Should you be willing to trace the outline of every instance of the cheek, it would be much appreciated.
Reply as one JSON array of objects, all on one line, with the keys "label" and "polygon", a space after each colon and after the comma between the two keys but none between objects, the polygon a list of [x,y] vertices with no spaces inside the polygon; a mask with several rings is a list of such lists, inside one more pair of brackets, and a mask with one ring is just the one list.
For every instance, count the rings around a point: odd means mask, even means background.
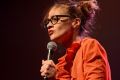
[{"label": "cheek", "polygon": [[71,26],[69,25],[61,25],[61,26],[56,28],[56,34],[57,32],[60,36],[61,33],[61,35],[67,33],[71,28]]},{"label": "cheek", "polygon": [[60,39],[60,40],[64,38],[67,38],[69,34],[70,35],[72,31],[73,30],[71,25],[69,24],[63,24],[65,25],[60,24],[62,25],[58,24],[54,26],[54,31],[53,35],[50,36],[51,40],[58,39],[56,40]]}]

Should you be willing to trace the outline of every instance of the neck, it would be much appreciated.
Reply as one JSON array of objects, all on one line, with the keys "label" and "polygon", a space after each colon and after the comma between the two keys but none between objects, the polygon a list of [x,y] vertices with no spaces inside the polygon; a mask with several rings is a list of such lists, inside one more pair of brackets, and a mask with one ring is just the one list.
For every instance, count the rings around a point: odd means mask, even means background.
[{"label": "neck", "polygon": [[67,48],[73,43],[80,43],[81,38],[79,32],[80,31],[74,31],[72,36],[70,38],[69,36],[69,40],[68,38],[66,41],[62,42],[63,46]]}]

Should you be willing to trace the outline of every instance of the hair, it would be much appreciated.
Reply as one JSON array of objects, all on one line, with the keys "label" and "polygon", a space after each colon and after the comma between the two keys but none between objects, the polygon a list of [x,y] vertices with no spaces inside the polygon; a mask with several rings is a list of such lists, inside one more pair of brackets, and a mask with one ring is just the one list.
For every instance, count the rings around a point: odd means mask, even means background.
[{"label": "hair", "polygon": [[[68,8],[68,12],[70,15],[71,16],[76,18],[80,18],[81,20],[81,24],[79,29],[80,31],[80,36],[85,37],[85,36],[89,36],[93,33],[93,29],[96,28],[92,25],[96,22],[93,20],[95,20],[95,16],[97,11],[99,11],[99,7],[96,0],[57,0],[53,5],[48,11],[49,12],[50,9],[55,6],[59,6],[58,7],[62,5],[66,5]],[[47,13],[44,18],[45,19],[48,14],[48,13]]]}]

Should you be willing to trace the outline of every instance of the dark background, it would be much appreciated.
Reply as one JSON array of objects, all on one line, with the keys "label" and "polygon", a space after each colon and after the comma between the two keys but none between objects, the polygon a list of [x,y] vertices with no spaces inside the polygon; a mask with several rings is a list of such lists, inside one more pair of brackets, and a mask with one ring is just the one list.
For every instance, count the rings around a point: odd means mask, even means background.
[{"label": "dark background", "polygon": [[[0,22],[0,29],[1,35],[0,39],[1,41],[0,46],[1,44],[0,57],[1,65],[0,71],[1,75],[0,80],[42,80],[40,74],[39,70],[41,65],[41,59],[42,59],[47,56],[46,45],[49,40],[48,36],[43,28],[40,27],[40,23],[42,18],[42,13],[47,6],[51,4],[52,4],[53,0],[43,0],[45,1],[39,0],[32,0],[34,1],[28,0],[11,0],[7,1],[3,0],[4,1],[0,1],[0,19],[2,19]],[[120,11],[119,6],[120,1],[118,0],[98,0],[100,5],[101,9],[100,13],[97,18],[96,25],[94,26],[98,27],[98,29],[95,36],[98,41],[103,45],[106,50],[107,51],[110,64],[112,73],[112,80],[120,80],[119,71],[120,50],[120,46],[119,48],[120,42],[120,33],[119,29],[120,25]]]}]

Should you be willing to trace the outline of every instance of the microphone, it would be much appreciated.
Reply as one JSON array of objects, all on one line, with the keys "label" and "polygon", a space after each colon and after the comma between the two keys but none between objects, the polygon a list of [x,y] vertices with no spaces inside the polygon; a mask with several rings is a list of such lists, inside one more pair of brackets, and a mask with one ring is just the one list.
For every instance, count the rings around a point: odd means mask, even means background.
[{"label": "microphone", "polygon": [[[51,52],[56,50],[57,48],[57,44],[54,42],[52,41],[48,43],[47,46],[48,51],[47,60],[51,60],[50,59]],[[44,80],[48,80],[47,76],[44,76]]]},{"label": "microphone", "polygon": [[50,60],[51,51],[55,51],[57,48],[57,44],[54,42],[52,41],[47,44],[48,53],[47,60]]}]

